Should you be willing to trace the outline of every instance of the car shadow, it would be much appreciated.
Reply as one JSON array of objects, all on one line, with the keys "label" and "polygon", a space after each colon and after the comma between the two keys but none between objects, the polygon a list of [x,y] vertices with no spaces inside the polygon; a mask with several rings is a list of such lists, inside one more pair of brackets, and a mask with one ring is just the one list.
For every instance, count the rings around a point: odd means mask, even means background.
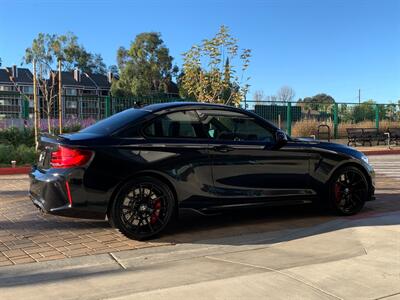
[{"label": "car shadow", "polygon": [[[341,229],[357,226],[368,226],[391,225],[399,224],[400,220],[384,216],[400,210],[400,193],[394,193],[376,194],[377,200],[368,202],[359,214],[352,216],[338,216],[310,205],[282,207],[270,207],[224,212],[219,215],[205,216],[192,212],[181,213],[179,220],[160,237],[151,241],[158,242],[183,243],[226,244],[236,245],[245,243],[254,244],[250,239],[227,239],[227,237],[286,231],[296,231],[298,234],[289,234],[290,239],[294,239]],[[283,233],[281,238],[275,237],[273,242],[287,241],[288,237]],[[255,244],[262,243],[256,239]]]}]

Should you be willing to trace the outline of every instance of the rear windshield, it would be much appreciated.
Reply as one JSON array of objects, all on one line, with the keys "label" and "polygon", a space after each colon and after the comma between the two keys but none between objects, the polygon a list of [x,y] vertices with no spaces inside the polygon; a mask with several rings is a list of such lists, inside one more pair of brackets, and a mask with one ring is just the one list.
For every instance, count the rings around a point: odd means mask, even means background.
[{"label": "rear windshield", "polygon": [[146,115],[150,113],[145,110],[137,109],[128,109],[100,121],[80,131],[80,132],[87,133],[106,135],[110,134],[118,130]]}]

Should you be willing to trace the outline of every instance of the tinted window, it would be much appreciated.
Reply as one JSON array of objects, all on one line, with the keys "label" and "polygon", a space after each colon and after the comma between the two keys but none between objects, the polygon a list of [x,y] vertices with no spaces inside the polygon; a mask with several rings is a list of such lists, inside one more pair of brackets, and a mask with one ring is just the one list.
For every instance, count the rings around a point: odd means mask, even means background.
[{"label": "tinted window", "polygon": [[178,112],[167,114],[156,119],[149,125],[144,129],[144,134],[148,137],[155,137],[178,138],[197,138],[203,136],[201,124],[197,115],[195,111],[181,111],[183,112]]},{"label": "tinted window", "polygon": [[217,112],[215,111],[199,111],[200,117],[204,124],[206,133],[207,133],[209,138],[220,140],[239,141],[260,141],[268,143],[272,143],[274,140],[274,135],[272,131],[262,126],[253,118],[246,115],[234,112],[222,111]]},{"label": "tinted window", "polygon": [[144,110],[136,109],[129,109],[124,111],[123,111],[112,116],[108,118],[102,120],[80,131],[81,132],[99,134],[110,134],[121,128],[122,128],[148,114],[150,113]]}]

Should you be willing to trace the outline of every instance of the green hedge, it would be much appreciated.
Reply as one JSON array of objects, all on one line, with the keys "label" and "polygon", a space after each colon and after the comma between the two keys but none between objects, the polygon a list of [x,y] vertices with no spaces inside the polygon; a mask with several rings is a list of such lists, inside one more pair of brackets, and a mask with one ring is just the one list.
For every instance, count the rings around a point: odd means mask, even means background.
[{"label": "green hedge", "polygon": [[[5,166],[11,165],[11,161],[14,160],[17,162],[17,165],[22,165],[31,164],[35,162],[36,155],[34,147],[35,147],[34,138],[34,133],[33,129],[20,129],[13,127],[15,128],[9,128],[5,130],[0,130],[0,165]],[[70,126],[65,128],[63,132],[75,132],[80,130],[80,126]]]},{"label": "green hedge", "polygon": [[31,129],[25,129],[21,130],[17,128],[13,127],[5,130],[0,130],[0,143],[3,144],[8,144],[17,147],[20,145],[25,145],[29,147],[34,147],[34,131]]},{"label": "green hedge", "polygon": [[9,145],[0,144],[0,165],[11,165],[11,161],[14,160],[17,162],[17,165],[21,165],[32,164],[35,162],[36,157],[36,153],[34,147],[29,147],[25,145],[20,145],[16,147]]}]

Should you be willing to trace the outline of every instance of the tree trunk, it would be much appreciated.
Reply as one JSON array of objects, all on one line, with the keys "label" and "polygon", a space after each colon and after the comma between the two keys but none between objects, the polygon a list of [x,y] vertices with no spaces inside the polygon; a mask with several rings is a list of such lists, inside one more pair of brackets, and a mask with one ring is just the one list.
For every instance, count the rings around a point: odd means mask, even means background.
[{"label": "tree trunk", "polygon": [[48,133],[52,134],[51,133],[51,119],[50,104],[48,98],[47,101],[47,115],[48,129]]}]

